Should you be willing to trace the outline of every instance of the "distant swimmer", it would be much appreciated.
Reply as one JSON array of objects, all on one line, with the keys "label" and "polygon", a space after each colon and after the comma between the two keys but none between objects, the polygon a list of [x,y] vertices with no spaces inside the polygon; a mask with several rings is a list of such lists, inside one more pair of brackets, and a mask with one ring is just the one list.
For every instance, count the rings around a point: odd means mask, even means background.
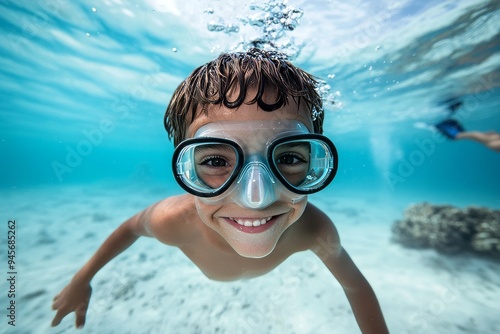
[{"label": "distant swimmer", "polygon": [[[435,125],[435,128],[446,137],[453,140],[470,140],[481,143],[493,151],[500,152],[500,133],[493,131],[484,132],[474,131],[466,131],[462,125],[456,120],[452,118],[448,118]],[[450,112],[450,116],[456,112],[463,104],[461,100],[454,98],[443,101],[448,103],[447,107]]]}]

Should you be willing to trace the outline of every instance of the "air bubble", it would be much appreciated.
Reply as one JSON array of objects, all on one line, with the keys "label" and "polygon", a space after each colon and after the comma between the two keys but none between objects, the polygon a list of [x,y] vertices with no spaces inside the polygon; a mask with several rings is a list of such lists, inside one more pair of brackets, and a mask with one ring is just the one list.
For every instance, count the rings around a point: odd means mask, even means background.
[{"label": "air bubble", "polygon": [[[291,7],[286,0],[268,0],[260,4],[251,3],[248,8],[254,12],[243,17],[235,17],[242,25],[251,27],[255,29],[257,34],[249,38],[244,38],[236,45],[230,48],[234,50],[240,49],[247,50],[252,47],[256,47],[270,51],[279,51],[288,55],[290,59],[295,58],[301,51],[303,43],[295,42],[294,37],[287,37],[285,33],[296,29],[304,13],[302,9]],[[229,22],[226,18],[212,16],[210,20],[207,24],[207,30],[215,32],[222,32],[226,34],[237,32],[241,30],[239,26],[233,22]],[[215,11],[210,7],[204,12],[213,16]]]}]

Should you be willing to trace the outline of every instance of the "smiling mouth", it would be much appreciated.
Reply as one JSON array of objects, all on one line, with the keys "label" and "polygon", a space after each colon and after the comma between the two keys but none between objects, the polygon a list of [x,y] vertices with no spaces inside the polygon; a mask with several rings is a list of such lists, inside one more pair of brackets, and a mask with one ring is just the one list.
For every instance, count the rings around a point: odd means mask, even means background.
[{"label": "smiling mouth", "polygon": [[284,214],[275,215],[261,218],[253,217],[225,217],[224,220],[231,225],[241,232],[252,234],[257,234],[262,233],[270,229],[279,221],[281,221],[281,218]]},{"label": "smiling mouth", "polygon": [[268,217],[260,219],[239,218],[232,218],[230,217],[229,219],[235,222],[239,225],[247,227],[257,227],[263,225],[264,225],[270,221],[273,217],[271,216],[272,217]]}]

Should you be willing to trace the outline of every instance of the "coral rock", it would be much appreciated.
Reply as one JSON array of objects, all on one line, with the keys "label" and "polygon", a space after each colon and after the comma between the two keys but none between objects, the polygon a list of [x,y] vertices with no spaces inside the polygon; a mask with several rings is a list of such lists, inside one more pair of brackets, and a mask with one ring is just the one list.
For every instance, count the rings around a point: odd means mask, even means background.
[{"label": "coral rock", "polygon": [[463,250],[500,255],[500,210],[494,210],[478,207],[470,207],[462,209],[447,205],[433,205],[426,202],[409,206],[405,211],[403,220],[396,221],[392,228],[393,240],[409,247],[434,248],[443,252],[451,253]]}]

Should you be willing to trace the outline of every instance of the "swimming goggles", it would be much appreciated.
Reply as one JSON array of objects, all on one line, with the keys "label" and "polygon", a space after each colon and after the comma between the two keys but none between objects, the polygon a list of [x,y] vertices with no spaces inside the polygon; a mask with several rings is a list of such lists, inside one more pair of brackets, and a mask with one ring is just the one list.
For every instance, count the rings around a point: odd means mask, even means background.
[{"label": "swimming goggles", "polygon": [[202,126],[193,137],[182,142],[176,147],[173,157],[172,166],[176,181],[183,189],[210,204],[229,199],[243,206],[251,208],[264,208],[280,198],[284,197],[295,203],[306,195],[320,191],[332,181],[337,171],[338,161],[337,151],[333,143],[326,137],[318,134],[311,134],[305,125],[295,120],[278,121],[222,122],[212,123]]}]

